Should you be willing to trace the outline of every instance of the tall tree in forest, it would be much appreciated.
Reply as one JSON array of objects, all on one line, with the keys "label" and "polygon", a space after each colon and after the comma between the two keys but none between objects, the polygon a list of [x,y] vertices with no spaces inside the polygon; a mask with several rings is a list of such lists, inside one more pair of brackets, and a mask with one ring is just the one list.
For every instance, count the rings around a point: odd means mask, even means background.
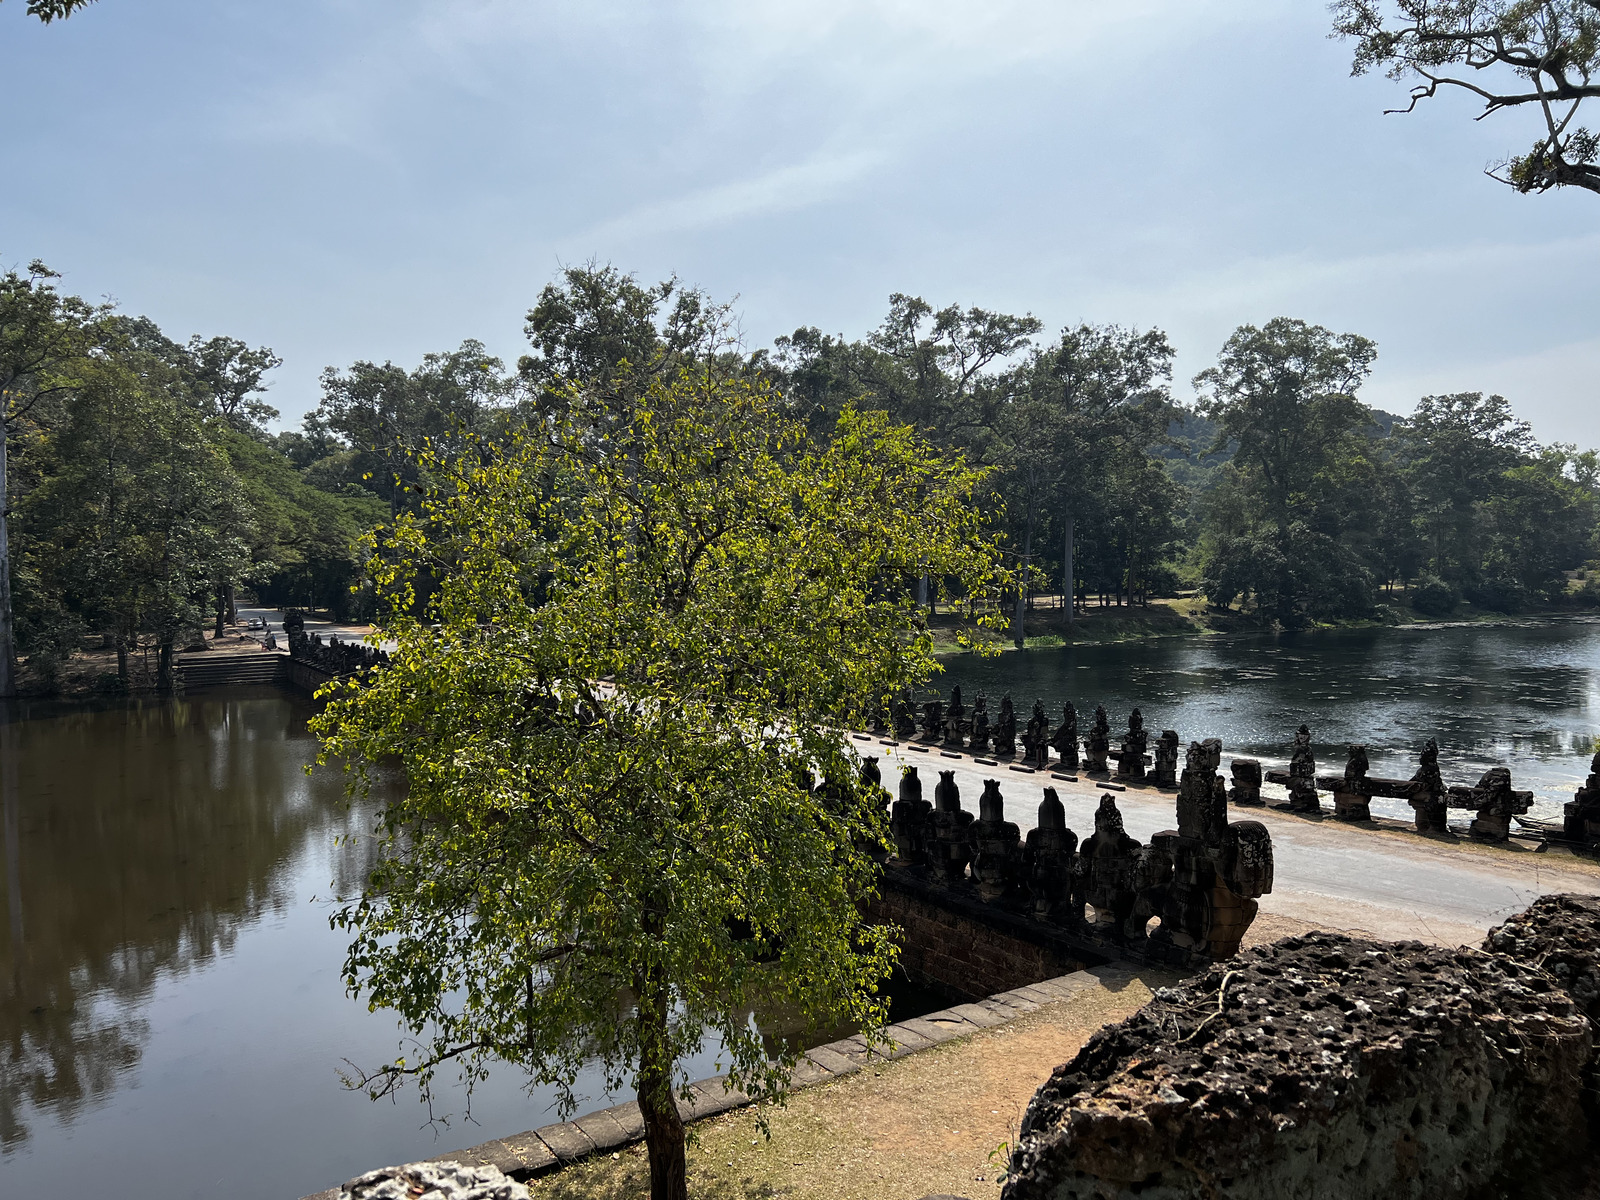
[{"label": "tall tree in forest", "polygon": [[0,698],[16,695],[16,650],[9,520],[13,503],[8,485],[8,446],[14,430],[43,400],[72,388],[71,366],[80,362],[95,339],[95,324],[105,313],[75,297],[61,295],[52,282],[60,276],[36,259],[25,274],[12,270],[0,277]]},{"label": "tall tree in forest", "polygon": [[329,431],[341,438],[355,451],[349,472],[390,505],[391,515],[406,506],[419,481],[416,453],[426,445],[459,451],[477,436],[491,433],[513,396],[512,381],[506,378],[501,361],[489,355],[482,343],[470,339],[452,352],[426,354],[420,366],[409,371],[392,363],[376,364],[360,360],[345,371],[328,368],[322,375],[323,396],[318,408],[306,418],[308,429]]},{"label": "tall tree in forest", "polygon": [[192,379],[177,366],[115,331],[115,323],[107,344],[77,367],[73,402],[49,441],[53,460],[46,480],[28,497],[29,539],[35,546],[34,567],[91,627],[109,632],[117,651],[119,675],[129,678],[129,655],[148,634],[158,650],[156,686],[168,687],[178,637],[198,631],[218,581],[237,582],[247,567],[246,515],[238,485],[225,455],[207,434],[203,404]]},{"label": "tall tree in forest", "polygon": [[26,12],[47,24],[54,20],[66,18],[76,11],[88,6],[94,0],[27,0]]},{"label": "tall tree in forest", "polygon": [[1372,341],[1281,316],[1260,327],[1242,326],[1225,342],[1216,365],[1195,376],[1200,411],[1218,425],[1218,449],[1237,443],[1227,474],[1235,494],[1216,496],[1214,512],[1232,511],[1236,523],[1207,549],[1208,593],[1221,604],[1245,591],[1252,593],[1264,614],[1286,626],[1298,625],[1311,613],[1361,609],[1366,603],[1362,570],[1341,539],[1341,510],[1350,490],[1345,485],[1352,460],[1365,458],[1372,414],[1355,396],[1377,354]]},{"label": "tall tree in forest", "polygon": [[[934,669],[921,610],[897,583],[924,563],[984,594],[995,559],[969,499],[979,475],[878,414],[845,413],[827,444],[813,444],[770,387],[698,371],[645,388],[624,415],[606,411],[599,391],[576,390],[543,426],[460,462],[424,454],[429,494],[375,538],[372,568],[388,601],[378,628],[398,645],[388,666],[335,697],[315,723],[327,754],[362,774],[398,760],[409,785],[382,817],[383,859],[362,896],[336,918],[354,934],[345,970],[350,990],[398,1013],[424,1047],[365,1079],[376,1095],[457,1061],[469,1083],[491,1057],[522,1064],[536,1081],[557,1085],[568,1108],[579,1063],[597,1059],[611,1088],[632,1085],[644,1116],[653,1200],[685,1200],[685,1131],[673,1098],[688,1084],[681,1062],[709,1036],[720,1038],[734,1085],[757,1097],[782,1089],[798,1048],[773,1060],[748,1018],[752,1006],[782,1005],[811,1021],[842,1017],[870,1026],[884,1018],[877,986],[894,957],[886,930],[863,923],[861,904],[876,887],[872,849],[885,841],[886,797],[855,782],[857,763],[839,731]],[[414,614],[411,593],[421,572],[442,577],[424,613]]]}]

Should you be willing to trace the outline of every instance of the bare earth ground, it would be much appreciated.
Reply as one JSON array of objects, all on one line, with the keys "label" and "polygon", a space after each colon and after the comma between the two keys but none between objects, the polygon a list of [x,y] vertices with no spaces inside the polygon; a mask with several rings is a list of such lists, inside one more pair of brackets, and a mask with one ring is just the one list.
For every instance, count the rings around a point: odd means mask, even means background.
[{"label": "bare earth ground", "polygon": [[[1164,972],[1144,971],[1115,991],[1105,988],[1085,993],[1072,1002],[1048,1005],[1015,1021],[792,1095],[784,1108],[766,1107],[772,1140],[760,1136],[754,1109],[736,1110],[695,1126],[700,1142],[689,1152],[690,1194],[704,1200],[751,1200],[769,1197],[826,1197],[832,1200],[913,1200],[931,1193],[947,1193],[985,1200],[999,1195],[999,1176],[1023,1113],[1036,1088],[1101,1025],[1130,1015],[1150,998],[1151,990],[1177,979]],[[529,1191],[541,1200],[633,1200],[648,1195],[648,1165],[641,1145],[532,1181]]]}]

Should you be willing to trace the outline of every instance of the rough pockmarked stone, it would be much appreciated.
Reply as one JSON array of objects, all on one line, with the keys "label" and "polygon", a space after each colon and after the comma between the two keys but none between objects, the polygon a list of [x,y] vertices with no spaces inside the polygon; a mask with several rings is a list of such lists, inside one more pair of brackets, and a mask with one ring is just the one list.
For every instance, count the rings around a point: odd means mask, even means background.
[{"label": "rough pockmarked stone", "polygon": [[498,1168],[489,1165],[467,1166],[452,1162],[418,1162],[374,1170],[344,1184],[339,1191],[340,1200],[530,1200],[527,1188],[504,1175]]},{"label": "rough pockmarked stone", "polygon": [[1584,1067],[1594,1056],[1593,1028],[1571,998],[1543,971],[1501,955],[1315,933],[1246,952],[1178,988],[1164,989],[1136,1016],[1099,1032],[1040,1089],[1027,1109],[1005,1200],[1314,1200],[1483,1200],[1544,1195],[1552,1173],[1580,1161],[1590,1145],[1583,1105]]},{"label": "rough pockmarked stone", "polygon": [[1536,899],[1527,909],[1490,930],[1483,944],[1483,950],[1543,969],[1560,984],[1600,1030],[1600,897],[1578,894],[1549,894]]},{"label": "rough pockmarked stone", "polygon": [[1077,725],[1077,717],[1074,705],[1070,702],[1066,702],[1063,707],[1063,716],[1062,723],[1055,731],[1051,739],[1051,744],[1057,751],[1060,766],[1066,771],[1076,771],[1079,763]]},{"label": "rough pockmarked stone", "polygon": [[1233,785],[1228,794],[1229,802],[1235,806],[1255,807],[1265,805],[1261,793],[1263,781],[1263,769],[1259,760],[1248,758],[1236,758],[1231,761],[1230,769]]}]

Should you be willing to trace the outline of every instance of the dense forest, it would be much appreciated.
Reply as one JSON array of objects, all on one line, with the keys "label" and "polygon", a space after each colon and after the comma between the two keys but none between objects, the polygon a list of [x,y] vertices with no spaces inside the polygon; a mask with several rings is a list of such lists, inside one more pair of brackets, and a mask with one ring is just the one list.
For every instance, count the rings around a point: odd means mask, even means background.
[{"label": "dense forest", "polygon": [[[66,294],[46,267],[0,275],[0,604],[14,614],[6,637],[42,681],[86,643],[114,649],[125,680],[130,653],[154,654],[164,676],[173,651],[227,619],[241,591],[269,604],[326,607],[345,620],[366,615],[358,534],[414,502],[423,487],[411,452],[425,443],[461,453],[551,413],[576,381],[604,389],[619,413],[650,383],[692,364],[769,381],[819,435],[849,406],[881,408],[990,472],[985,515],[1002,533],[1021,596],[1072,594],[1077,605],[1136,605],[1191,589],[1216,608],[1280,627],[1390,616],[1396,606],[1444,616],[1463,603],[1500,612],[1600,601],[1600,464],[1594,451],[1537,443],[1503,398],[1475,393],[1423,397],[1405,419],[1370,409],[1358,397],[1377,353],[1371,341],[1285,318],[1239,328],[1196,380],[1193,408],[1172,397],[1173,348],[1163,333],[1084,324],[1050,335],[1036,318],[892,297],[881,326],[854,342],[805,326],[754,352],[738,342],[730,308],[672,280],[650,287],[607,265],[571,268],[542,290],[526,320],[530,350],[511,369],[476,342],[427,356],[414,368],[363,361],[323,372],[321,401],[296,430],[274,432],[275,411],[263,399],[275,355],[225,335],[176,341],[153,323]],[[937,578],[915,582],[928,601],[958,601]]]}]

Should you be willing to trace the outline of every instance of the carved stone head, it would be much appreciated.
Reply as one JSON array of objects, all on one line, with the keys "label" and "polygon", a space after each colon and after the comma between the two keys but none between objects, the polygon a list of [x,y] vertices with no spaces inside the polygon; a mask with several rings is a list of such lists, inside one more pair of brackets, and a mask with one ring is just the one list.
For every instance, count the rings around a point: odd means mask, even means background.
[{"label": "carved stone head", "polygon": [[1111,793],[1103,793],[1095,815],[1095,833],[1102,836],[1125,835],[1124,819]]},{"label": "carved stone head", "polygon": [[1043,791],[1043,799],[1039,807],[1037,825],[1041,830],[1062,830],[1066,829],[1064,807],[1054,787],[1045,787]]},{"label": "carved stone head", "polygon": [[998,779],[986,779],[984,786],[984,790],[980,797],[980,822],[1004,822],[1004,803]]}]

